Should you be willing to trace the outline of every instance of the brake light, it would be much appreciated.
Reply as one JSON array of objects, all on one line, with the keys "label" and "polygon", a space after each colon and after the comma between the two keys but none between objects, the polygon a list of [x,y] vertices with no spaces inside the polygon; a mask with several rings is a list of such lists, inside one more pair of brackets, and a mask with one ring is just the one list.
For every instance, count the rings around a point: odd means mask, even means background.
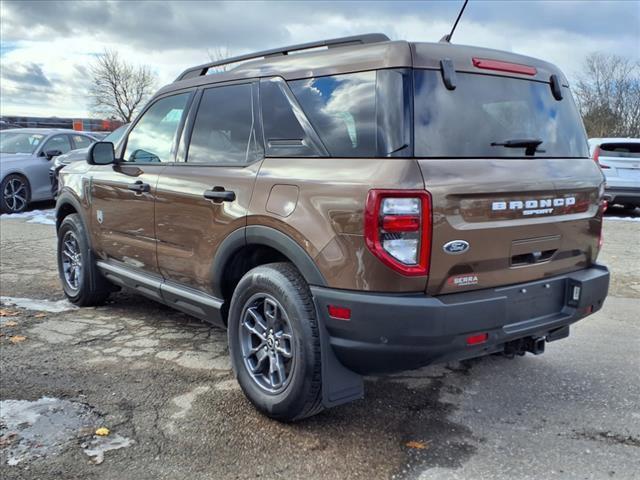
[{"label": "brake light", "polygon": [[535,67],[521,64],[481,58],[472,58],[473,65],[477,68],[499,71],[529,75],[537,75],[537,70]]},{"label": "brake light", "polygon": [[351,312],[350,308],[333,305],[328,305],[328,312],[330,317],[335,319],[342,320],[351,320]]},{"label": "brake light", "polygon": [[371,190],[368,195],[365,210],[365,237],[367,246],[371,252],[389,267],[405,275],[413,276],[427,275],[429,269],[432,225],[431,218],[431,199],[428,192],[412,190]]},{"label": "brake light", "polygon": [[593,157],[593,159],[598,166],[602,169],[607,169],[611,168],[609,166],[600,164],[599,159],[600,153],[601,151],[599,146],[596,146],[594,150]]}]

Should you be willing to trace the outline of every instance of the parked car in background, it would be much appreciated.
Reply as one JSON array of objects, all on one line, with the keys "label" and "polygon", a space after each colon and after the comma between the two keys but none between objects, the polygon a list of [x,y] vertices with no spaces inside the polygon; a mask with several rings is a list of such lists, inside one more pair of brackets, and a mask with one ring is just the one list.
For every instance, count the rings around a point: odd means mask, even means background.
[{"label": "parked car in background", "polygon": [[627,208],[640,207],[640,138],[591,138],[589,142],[591,156],[599,165],[606,178],[605,194],[609,197],[609,203],[621,205]]},{"label": "parked car in background", "polygon": [[[58,189],[58,178],[60,170],[65,166],[76,161],[86,161],[89,146],[86,147],[70,151],[65,154],[55,157],[51,163],[51,166],[49,170],[49,175],[51,187],[51,193],[55,199]],[[97,140],[111,142],[117,145],[126,130],[128,124],[125,124],[102,138],[103,139],[97,138]],[[93,137],[96,133],[102,133],[100,132],[92,132]]]},{"label": "parked car in background", "polygon": [[54,157],[68,152],[74,149],[89,147],[96,140],[86,133],[63,129],[28,128],[23,129],[11,129],[0,131],[0,212],[5,213],[20,213],[32,202],[52,199],[49,176],[50,160]]}]

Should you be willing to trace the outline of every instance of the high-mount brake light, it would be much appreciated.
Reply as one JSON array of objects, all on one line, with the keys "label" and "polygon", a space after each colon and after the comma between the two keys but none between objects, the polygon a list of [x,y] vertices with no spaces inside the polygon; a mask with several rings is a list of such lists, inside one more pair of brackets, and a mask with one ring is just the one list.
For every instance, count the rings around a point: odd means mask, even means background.
[{"label": "high-mount brake light", "polygon": [[432,231],[431,210],[431,198],[427,191],[413,190],[371,190],[368,195],[365,210],[365,235],[366,243],[370,251],[389,267],[405,275],[412,276],[427,275],[429,270]]},{"label": "high-mount brake light", "polygon": [[526,65],[489,59],[479,58],[474,57],[472,60],[473,64],[476,68],[499,71],[533,76],[537,74],[537,70],[535,67]]}]

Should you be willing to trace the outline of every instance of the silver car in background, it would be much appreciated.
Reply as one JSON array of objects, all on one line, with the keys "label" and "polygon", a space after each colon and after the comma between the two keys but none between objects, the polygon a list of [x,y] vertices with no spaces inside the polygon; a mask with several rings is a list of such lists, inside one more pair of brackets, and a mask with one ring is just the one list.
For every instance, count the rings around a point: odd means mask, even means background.
[{"label": "silver car in background", "polygon": [[609,203],[621,205],[627,208],[640,207],[640,138],[591,138],[589,142],[591,156],[599,165],[606,178],[605,194],[609,199]]},{"label": "silver car in background", "polygon": [[[65,166],[76,161],[84,161],[86,160],[89,147],[73,150],[65,154],[55,157],[51,163],[49,171],[49,175],[51,187],[51,192],[53,197],[57,197],[58,187],[58,178],[60,170]],[[99,139],[100,141],[113,143],[117,147],[118,143],[123,136],[129,124],[124,124],[109,134]]]},{"label": "silver car in background", "polygon": [[38,128],[26,129],[8,129],[0,132],[0,212],[5,213],[18,213],[24,211],[28,204],[32,202],[52,199],[49,176],[50,160],[54,157],[68,152],[74,149],[89,147],[96,139],[85,133],[71,130]]}]

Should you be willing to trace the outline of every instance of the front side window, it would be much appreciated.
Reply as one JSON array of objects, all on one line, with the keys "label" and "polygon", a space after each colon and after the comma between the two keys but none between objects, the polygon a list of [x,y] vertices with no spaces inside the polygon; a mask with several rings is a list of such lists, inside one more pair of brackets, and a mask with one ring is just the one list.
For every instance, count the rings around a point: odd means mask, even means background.
[{"label": "front side window", "polygon": [[123,160],[127,162],[154,163],[159,162],[170,162],[174,160],[174,154],[177,131],[191,93],[185,93],[163,98],[155,102],[143,115],[133,128],[129,134]]},{"label": "front side window", "polygon": [[55,151],[62,152],[59,154],[64,154],[68,152],[72,149],[69,139],[68,135],[56,135],[48,140],[41,151],[41,155],[45,154],[50,151]]},{"label": "front side window", "polygon": [[211,88],[204,91],[195,120],[187,157],[187,163],[211,163],[229,165],[242,165],[250,163],[260,158],[262,153],[258,146],[255,131],[255,113],[253,107],[252,84],[240,84]]},{"label": "front side window", "polygon": [[535,157],[588,157],[586,137],[582,122],[568,89],[564,87],[564,98],[559,101],[554,98],[549,83],[499,76],[457,72],[457,85],[455,90],[448,90],[443,83],[440,71],[430,70],[415,70],[414,122],[415,152],[416,157],[526,157],[526,146],[509,145],[510,140],[541,140],[534,153]]},{"label": "front side window", "polygon": [[[327,149],[332,156],[376,156],[376,71],[358,73],[321,77],[288,82],[289,86]],[[401,104],[401,97],[397,101]]]}]

